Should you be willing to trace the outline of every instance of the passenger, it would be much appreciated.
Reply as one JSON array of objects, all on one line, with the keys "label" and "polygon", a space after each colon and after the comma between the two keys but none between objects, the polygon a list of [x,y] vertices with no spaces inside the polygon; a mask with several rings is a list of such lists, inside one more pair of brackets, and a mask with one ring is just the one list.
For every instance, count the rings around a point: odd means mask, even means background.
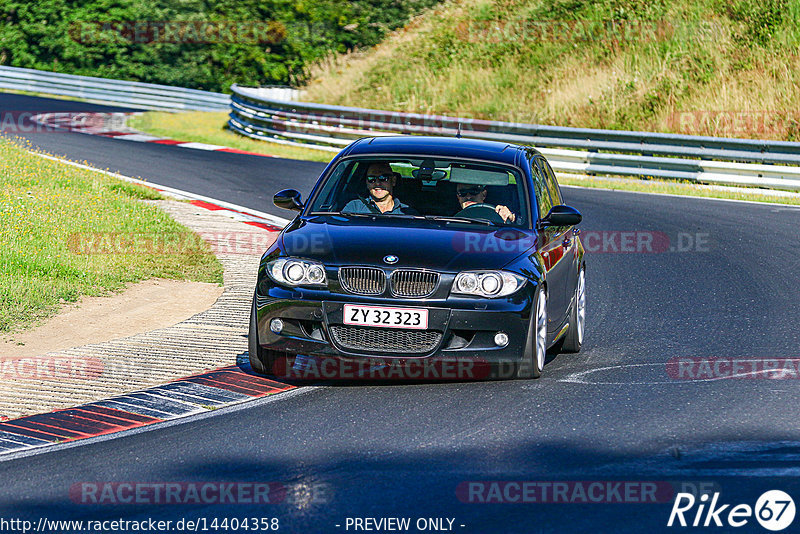
[{"label": "passenger", "polygon": [[397,174],[393,172],[389,164],[385,162],[373,162],[368,167],[365,179],[369,195],[366,199],[362,197],[349,201],[342,210],[342,212],[357,213],[381,213],[411,215],[418,215],[417,211],[393,196],[393,192],[397,179]]},{"label": "passenger", "polygon": [[[478,204],[484,204],[486,199],[487,193],[486,186],[478,184],[468,184],[458,183],[456,193],[462,210],[470,206]],[[507,223],[516,221],[516,215],[507,207],[503,205],[492,206],[497,214]]]}]

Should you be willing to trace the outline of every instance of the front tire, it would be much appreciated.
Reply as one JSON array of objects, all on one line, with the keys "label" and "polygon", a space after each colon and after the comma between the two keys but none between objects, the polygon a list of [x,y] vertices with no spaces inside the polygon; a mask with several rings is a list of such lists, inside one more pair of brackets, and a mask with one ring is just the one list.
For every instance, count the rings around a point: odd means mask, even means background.
[{"label": "front tire", "polygon": [[585,328],[586,292],[585,291],[585,268],[581,268],[579,272],[574,302],[571,308],[569,323],[569,328],[564,338],[562,349],[563,352],[572,353],[576,353],[581,350],[584,338]]},{"label": "front tire", "polygon": [[251,309],[248,338],[248,345],[249,361],[254,372],[264,375],[272,373],[278,352],[262,348],[258,340],[258,335],[256,305],[256,298],[254,294]]},{"label": "front tire", "polygon": [[547,296],[541,284],[537,290],[532,313],[532,319],[528,334],[523,362],[519,365],[517,373],[517,378],[539,378],[542,374],[546,356],[547,342]]}]

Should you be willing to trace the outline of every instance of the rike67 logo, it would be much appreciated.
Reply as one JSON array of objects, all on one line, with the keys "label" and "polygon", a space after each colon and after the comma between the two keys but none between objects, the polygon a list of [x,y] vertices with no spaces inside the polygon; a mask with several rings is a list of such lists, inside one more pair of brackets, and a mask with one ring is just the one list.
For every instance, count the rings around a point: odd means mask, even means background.
[{"label": "rike67 logo", "polygon": [[771,531],[782,531],[791,525],[795,517],[796,510],[794,501],[791,496],[781,490],[770,490],[760,495],[753,508],[748,504],[739,504],[735,505],[719,503],[720,493],[716,492],[711,496],[704,494],[697,498],[689,493],[677,493],[667,524],[668,527],[677,526],[707,527],[711,526],[720,527],[726,525],[732,527],[741,527],[747,524],[754,516],[758,523],[764,528]]}]

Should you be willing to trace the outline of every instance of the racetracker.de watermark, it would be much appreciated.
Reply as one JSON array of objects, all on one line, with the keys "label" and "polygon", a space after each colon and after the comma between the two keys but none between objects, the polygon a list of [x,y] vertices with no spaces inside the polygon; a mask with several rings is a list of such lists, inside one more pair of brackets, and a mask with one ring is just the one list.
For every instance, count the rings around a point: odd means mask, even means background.
[{"label": "racetracker.de watermark", "polygon": [[[582,231],[578,234],[585,250],[591,253],[638,253],[643,254],[676,252],[680,253],[695,252],[709,252],[711,248],[711,238],[708,232],[680,232],[673,234],[658,231],[590,230]],[[500,230],[496,232],[487,234],[462,232],[454,235],[452,244],[455,251],[466,253],[481,253],[496,252],[500,253],[517,252],[521,253],[537,245],[536,237],[517,230]]]},{"label": "racetracker.de watermark", "polygon": [[459,483],[455,490],[458,501],[471,504],[557,504],[584,504],[593,503],[598,504],[621,503],[635,504],[666,503],[671,502],[675,494],[682,493],[700,496],[719,490],[719,484],[713,481],[652,481],[630,480],[544,481],[518,480],[497,480],[493,481],[466,481]]},{"label": "racetracker.de watermark", "polygon": [[741,379],[794,380],[800,379],[800,357],[758,358],[695,357],[673,357],[666,363],[666,371],[669,377],[675,380],[698,380]]},{"label": "racetracker.de watermark", "polygon": [[272,373],[278,378],[301,380],[378,380],[421,381],[478,380],[490,378],[512,378],[517,368],[514,362],[491,362],[478,358],[463,358],[456,360],[441,358],[368,358],[348,359],[290,355],[277,358],[273,366]]},{"label": "racetracker.de watermark", "polygon": [[109,254],[158,255],[178,255],[204,252],[208,247],[216,254],[232,254],[261,255],[275,240],[277,232],[255,231],[234,231],[232,232],[204,232],[179,234],[167,233],[162,234],[121,232],[86,232],[73,234],[67,239],[68,248],[72,253],[82,255]]},{"label": "racetracker.de watermark", "polygon": [[671,130],[683,134],[703,134],[728,137],[738,137],[780,135],[800,130],[800,113],[795,111],[737,110],[695,110],[675,112],[669,115],[666,121]]},{"label": "racetracker.de watermark", "polygon": [[286,486],[277,482],[104,482],[86,482],[74,483],[69,490],[69,497],[73,503],[85,505],[117,505],[121,504],[142,505],[175,505],[198,504],[212,505],[225,504],[271,504],[283,502],[286,498]]},{"label": "racetracker.de watermark", "polygon": [[38,356],[34,357],[0,357],[0,380],[91,380],[99,378],[103,374],[105,367],[103,361],[95,357],[65,356],[47,357]]},{"label": "racetracker.de watermark", "polygon": [[675,19],[648,20],[635,18],[615,19],[538,19],[501,20],[469,20],[459,23],[454,29],[457,40],[472,43],[492,43],[533,41],[558,43],[599,42],[633,43],[652,42],[663,42],[678,37],[703,41],[717,41],[721,35],[728,35],[728,30],[724,25],[711,21],[701,21],[697,22]]},{"label": "racetracker.de watermark", "polygon": [[71,24],[68,32],[71,40],[84,44],[121,43],[138,44],[170,43],[175,44],[250,44],[255,45],[276,44],[284,41],[288,34],[288,28],[280,21],[236,21],[232,20],[214,21],[155,21],[139,20],[137,21],[76,21]]},{"label": "racetracker.de watermark", "polygon": [[54,133],[83,132],[98,132],[115,131],[125,128],[126,117],[131,113],[55,112],[32,111],[23,111],[0,111],[0,130],[7,134]]},{"label": "racetracker.de watermark", "polygon": [[[708,232],[669,232],[642,230],[580,230],[578,235],[585,250],[591,253],[638,253],[642,254],[663,253],[705,253],[712,251],[713,239]],[[511,228],[501,228],[494,231],[484,232],[453,232],[450,242],[453,252],[461,254],[512,253],[523,253],[533,248],[545,246],[545,233],[538,234]],[[335,252],[335,244],[325,232],[315,232],[297,235],[290,233],[284,236],[285,247],[295,256],[310,256]]]},{"label": "racetracker.de watermark", "polygon": [[641,253],[645,254],[675,252],[683,253],[688,252],[709,252],[711,248],[710,234],[706,232],[680,232],[673,234],[655,231],[590,231],[580,233],[582,242],[586,251],[594,253]]}]

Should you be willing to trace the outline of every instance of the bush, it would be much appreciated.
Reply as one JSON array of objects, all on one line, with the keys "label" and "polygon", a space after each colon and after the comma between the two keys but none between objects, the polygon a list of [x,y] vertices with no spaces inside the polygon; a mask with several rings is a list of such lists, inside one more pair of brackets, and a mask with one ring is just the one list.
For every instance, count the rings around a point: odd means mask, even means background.
[{"label": "bush", "polygon": [[[438,0],[356,0],[349,2],[334,0],[184,0],[180,2],[159,0],[40,0],[36,2],[0,0],[0,64],[59,72],[165,84],[216,91],[227,91],[232,82],[248,85],[288,84],[297,85],[306,80],[308,64],[334,52],[341,52],[378,43],[386,33],[403,25],[409,18]],[[198,23],[185,29],[202,28],[209,23],[232,27],[249,27],[231,23],[259,23],[256,37],[221,39],[234,42],[197,42],[205,39],[177,39],[138,43],[133,28],[119,23],[156,22]]]}]

